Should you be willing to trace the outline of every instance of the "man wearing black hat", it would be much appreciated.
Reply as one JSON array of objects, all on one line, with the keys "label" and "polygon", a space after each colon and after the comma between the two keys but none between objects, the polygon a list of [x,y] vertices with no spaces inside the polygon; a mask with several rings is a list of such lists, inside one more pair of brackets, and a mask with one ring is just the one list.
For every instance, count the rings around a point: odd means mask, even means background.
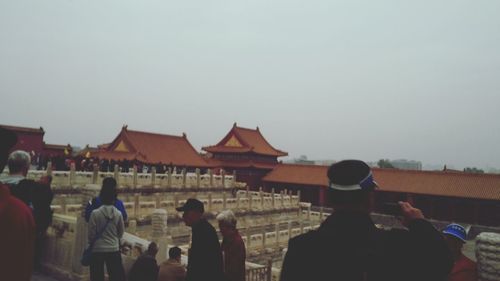
[{"label": "man wearing black hat", "polygon": [[[0,231],[1,235],[0,244],[0,279],[5,280],[30,281],[33,269],[34,242],[35,240],[35,225],[31,210],[23,202],[11,195],[9,188],[7,186],[0,183]],[[0,173],[3,171],[8,157],[9,150],[13,147],[17,140],[16,135],[10,131],[0,127]]]},{"label": "man wearing black hat", "polygon": [[217,234],[214,227],[203,217],[204,210],[204,206],[202,202],[190,197],[182,207],[177,208],[177,211],[183,212],[182,217],[186,225],[192,228],[192,240],[191,247],[188,254],[188,263],[186,281],[204,281],[208,280],[219,281],[223,279],[222,253]]},{"label": "man wearing black hat", "polygon": [[408,202],[399,202],[403,223],[408,229],[381,230],[376,228],[370,217],[373,190],[377,187],[368,164],[358,160],[344,160],[330,166],[327,175],[330,181],[329,192],[330,199],[335,211],[321,225],[319,229],[296,237],[290,240],[287,252],[283,263],[280,280],[285,281],[313,280],[366,281],[378,280],[383,281],[417,280],[422,281],[446,280],[446,276],[451,269],[452,263],[451,256],[441,235],[424,217],[421,211],[412,207]]}]

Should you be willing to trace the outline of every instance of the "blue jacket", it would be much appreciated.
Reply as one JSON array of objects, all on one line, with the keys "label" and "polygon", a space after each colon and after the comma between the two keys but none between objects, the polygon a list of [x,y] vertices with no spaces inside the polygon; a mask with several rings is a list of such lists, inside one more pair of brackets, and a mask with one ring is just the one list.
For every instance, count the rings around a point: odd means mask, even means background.
[{"label": "blue jacket", "polygon": [[[89,201],[86,207],[85,214],[85,220],[88,222],[90,218],[92,211],[102,206],[102,204],[100,199],[98,196]],[[126,210],[122,201],[116,198],[114,206],[115,207],[121,212],[123,219],[124,223],[128,218]]]}]

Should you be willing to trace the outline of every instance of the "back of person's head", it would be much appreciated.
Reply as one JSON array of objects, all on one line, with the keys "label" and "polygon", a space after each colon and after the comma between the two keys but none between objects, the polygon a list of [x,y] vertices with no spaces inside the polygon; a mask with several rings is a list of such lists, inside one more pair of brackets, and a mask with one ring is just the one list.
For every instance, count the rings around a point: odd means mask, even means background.
[{"label": "back of person's head", "polygon": [[158,246],[155,242],[151,242],[148,246],[147,252],[152,255],[155,256],[157,253],[159,249],[158,250]]},{"label": "back of person's head", "polygon": [[332,164],[329,168],[327,174],[329,181],[329,193],[328,191],[330,202],[335,206],[362,206],[368,204],[370,199],[371,193],[377,186],[376,182],[374,181],[370,167],[365,162],[358,160],[345,160]]},{"label": "back of person's head", "polygon": [[170,247],[168,254],[169,252],[169,258],[173,259],[177,259],[181,257],[181,249],[179,247],[175,246],[171,248]]},{"label": "back of person's head", "polygon": [[20,150],[16,150],[9,155],[8,161],[9,173],[12,174],[26,173],[28,170],[31,162],[31,158],[29,154],[27,152]]},{"label": "back of person's head", "polygon": [[2,172],[7,162],[9,150],[15,145],[17,141],[17,137],[15,133],[9,130],[0,127],[0,173]]},{"label": "back of person's head", "polygon": [[117,185],[116,181],[114,178],[108,177],[103,180],[103,182],[99,197],[100,197],[101,201],[103,205],[113,205],[117,197],[117,189],[116,185]]},{"label": "back of person's head", "polygon": [[218,214],[216,218],[218,222],[231,227],[236,228],[237,222],[236,216],[234,214],[231,210],[224,210]]}]

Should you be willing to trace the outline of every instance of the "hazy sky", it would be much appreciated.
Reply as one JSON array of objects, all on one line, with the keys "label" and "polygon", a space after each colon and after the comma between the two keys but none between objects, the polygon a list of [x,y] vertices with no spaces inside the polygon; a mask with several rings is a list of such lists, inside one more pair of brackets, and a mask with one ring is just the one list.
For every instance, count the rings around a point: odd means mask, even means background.
[{"label": "hazy sky", "polygon": [[235,122],[244,127],[259,127],[267,139],[277,148],[289,152],[291,158],[306,155],[311,159],[329,159],[358,158],[369,161],[385,158],[406,158],[434,164],[448,164],[460,169],[465,166],[500,167],[500,1],[465,1],[459,0],[423,1],[241,0],[126,1],[122,0],[0,0],[0,124],[45,128],[47,142],[80,146],[95,145],[111,141],[125,123],[130,129],[180,135],[185,132],[196,149],[217,143]]}]

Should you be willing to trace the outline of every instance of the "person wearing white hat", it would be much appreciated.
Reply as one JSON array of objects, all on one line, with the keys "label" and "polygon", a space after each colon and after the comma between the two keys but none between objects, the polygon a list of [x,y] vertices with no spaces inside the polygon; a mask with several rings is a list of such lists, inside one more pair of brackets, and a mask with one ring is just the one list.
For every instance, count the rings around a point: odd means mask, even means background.
[{"label": "person wearing white hat", "polygon": [[402,281],[444,281],[452,267],[451,256],[441,235],[424,217],[421,211],[406,202],[398,202],[404,225],[409,229],[382,230],[377,228],[370,217],[373,199],[373,192],[378,186],[374,180],[370,167],[361,160],[344,160],[330,166],[327,175],[330,182],[328,192],[334,211],[321,225],[318,229],[295,237],[291,239],[283,262],[280,281],[289,281],[313,280],[318,281],[334,280],[345,281]]}]

